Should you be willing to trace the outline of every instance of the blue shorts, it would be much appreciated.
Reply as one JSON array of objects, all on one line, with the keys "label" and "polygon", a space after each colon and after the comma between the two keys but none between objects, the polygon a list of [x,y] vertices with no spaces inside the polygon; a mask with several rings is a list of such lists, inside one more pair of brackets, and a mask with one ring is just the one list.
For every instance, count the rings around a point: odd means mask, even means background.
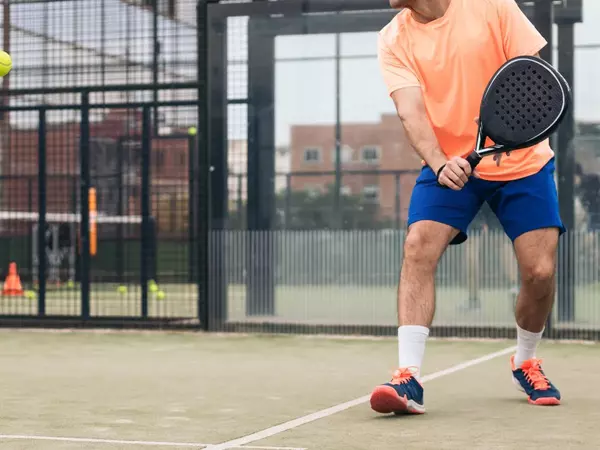
[{"label": "blue shorts", "polygon": [[560,218],[557,190],[554,178],[555,167],[552,159],[537,173],[528,177],[506,182],[489,181],[471,177],[469,181],[462,190],[458,191],[443,188],[438,185],[436,176],[430,167],[424,167],[416,182],[411,198],[408,219],[409,226],[416,222],[428,220],[446,224],[461,231],[450,244],[459,244],[467,240],[467,229],[483,204],[486,201],[499,220],[509,238],[513,241],[522,234],[533,230],[545,228],[559,228],[561,235],[566,230]]}]

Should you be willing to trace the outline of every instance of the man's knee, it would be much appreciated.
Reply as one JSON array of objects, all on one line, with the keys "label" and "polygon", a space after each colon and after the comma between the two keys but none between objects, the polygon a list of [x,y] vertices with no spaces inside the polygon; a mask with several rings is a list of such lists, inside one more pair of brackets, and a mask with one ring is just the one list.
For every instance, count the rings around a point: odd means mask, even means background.
[{"label": "man's knee", "polygon": [[449,229],[446,236],[434,227],[421,226],[417,227],[412,227],[409,231],[404,244],[404,263],[418,264],[424,268],[428,267],[435,268],[439,259],[452,238],[453,231]]},{"label": "man's knee", "polygon": [[554,283],[555,269],[555,264],[553,260],[546,260],[540,259],[540,260],[522,269],[522,281],[524,285],[541,286],[550,286]]}]

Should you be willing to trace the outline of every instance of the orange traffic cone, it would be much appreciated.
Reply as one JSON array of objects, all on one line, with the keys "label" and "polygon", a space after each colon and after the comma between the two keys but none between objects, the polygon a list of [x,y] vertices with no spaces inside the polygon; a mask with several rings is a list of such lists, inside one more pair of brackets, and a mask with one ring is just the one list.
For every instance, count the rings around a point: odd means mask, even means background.
[{"label": "orange traffic cone", "polygon": [[19,275],[18,276],[16,263],[13,262],[9,264],[9,270],[8,275],[5,281],[3,290],[1,295],[14,296],[20,296],[24,294],[22,287]]}]

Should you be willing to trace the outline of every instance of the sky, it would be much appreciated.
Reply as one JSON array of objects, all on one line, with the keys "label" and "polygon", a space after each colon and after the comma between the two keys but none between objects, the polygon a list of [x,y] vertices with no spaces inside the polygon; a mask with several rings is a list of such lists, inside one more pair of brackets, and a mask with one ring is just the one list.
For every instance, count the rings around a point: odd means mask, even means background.
[{"label": "sky", "polygon": [[[103,51],[121,60],[125,58],[135,61],[149,63],[152,59],[151,31],[153,14],[136,6],[130,6],[120,0],[82,0],[60,1],[13,5],[11,21],[13,25],[12,47],[15,71],[11,79],[12,87],[32,87],[42,83],[39,72],[28,72],[28,67],[39,65],[45,60],[46,64],[83,65],[99,64],[102,22],[106,38]],[[279,36],[276,40],[275,108],[276,126],[276,142],[278,146],[288,146],[291,126],[301,124],[335,124],[335,35],[299,35],[295,36]],[[343,34],[340,38],[342,59],[341,66],[341,122],[377,122],[382,114],[393,113],[393,106],[385,91],[376,60],[376,32]],[[595,49],[580,49],[576,50],[575,111],[577,121],[600,122],[600,89],[595,87],[600,77],[600,6],[600,0],[584,0],[584,23],[576,25],[576,45],[599,44]],[[179,0],[180,23],[160,18],[162,61],[188,60],[192,63],[177,66],[180,74],[190,79],[194,78],[195,40],[195,0]],[[230,61],[244,60],[247,56],[246,18],[229,18],[228,53]],[[94,69],[72,76],[57,68],[46,80],[46,85],[85,84],[99,84],[102,80]],[[244,65],[231,62],[229,68],[228,97],[233,98],[245,97],[247,75]],[[229,109],[229,137],[243,140],[246,136],[246,111],[244,106],[234,105]],[[150,70],[136,70],[133,82],[151,82]],[[107,74],[106,82],[125,83],[121,73],[116,70]],[[94,51],[73,51],[72,46],[63,44],[74,41]],[[50,36],[54,43],[48,45],[44,35]],[[184,115],[182,120],[190,120],[190,115]],[[169,81],[166,74],[160,81]],[[299,57],[313,60],[298,61]],[[172,115],[172,120],[177,120],[178,115]],[[127,28],[133,31],[128,35]]]}]

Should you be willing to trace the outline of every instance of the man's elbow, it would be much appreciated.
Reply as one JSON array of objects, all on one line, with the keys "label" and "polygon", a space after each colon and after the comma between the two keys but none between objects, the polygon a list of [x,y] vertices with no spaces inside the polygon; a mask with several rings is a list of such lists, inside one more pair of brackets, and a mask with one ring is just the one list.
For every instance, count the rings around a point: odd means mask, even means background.
[{"label": "man's elbow", "polygon": [[419,105],[409,104],[404,104],[402,105],[397,105],[396,108],[397,115],[404,124],[409,123],[415,122],[422,118],[425,112],[424,108],[420,107]]},{"label": "man's elbow", "polygon": [[402,122],[409,122],[422,117],[425,113],[425,108],[420,89],[413,89],[407,88],[393,93],[392,96],[398,116]]}]

